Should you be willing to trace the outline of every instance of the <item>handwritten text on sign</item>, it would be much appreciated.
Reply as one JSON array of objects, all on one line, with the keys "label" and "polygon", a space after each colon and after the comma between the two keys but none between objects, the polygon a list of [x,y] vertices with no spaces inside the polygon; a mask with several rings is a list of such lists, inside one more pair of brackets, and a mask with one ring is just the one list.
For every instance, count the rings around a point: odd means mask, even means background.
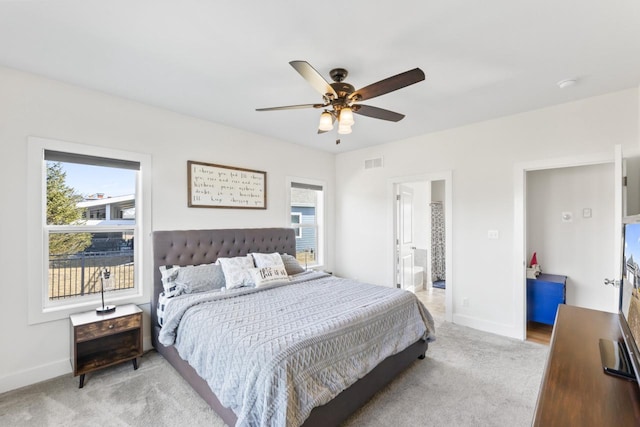
[{"label": "handwritten text on sign", "polygon": [[189,206],[204,207],[243,208],[256,209],[266,209],[266,172],[188,161],[189,179]]}]

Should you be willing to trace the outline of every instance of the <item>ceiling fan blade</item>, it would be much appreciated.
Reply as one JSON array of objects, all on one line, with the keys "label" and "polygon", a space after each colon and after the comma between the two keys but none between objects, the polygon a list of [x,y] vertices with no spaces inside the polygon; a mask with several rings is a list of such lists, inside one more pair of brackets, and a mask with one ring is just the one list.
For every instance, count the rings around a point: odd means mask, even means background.
[{"label": "ceiling fan blade", "polygon": [[390,121],[397,122],[403,119],[405,115],[388,110],[376,107],[361,104],[357,104],[352,106],[353,113],[354,113],[374,118]]},{"label": "ceiling fan blade", "polygon": [[306,61],[292,61],[288,63],[306,80],[311,84],[313,88],[323,95],[330,94],[337,98],[337,94],[331,85]]},{"label": "ceiling fan blade", "polygon": [[294,109],[315,108],[322,108],[326,106],[323,104],[301,104],[299,105],[293,105],[287,106],[273,107],[261,108],[257,108],[256,111],[268,111],[285,110]]},{"label": "ceiling fan blade", "polygon": [[396,75],[377,82],[355,91],[350,97],[352,99],[357,101],[370,99],[405,87],[421,81],[425,79],[425,74],[421,69],[417,68]]}]

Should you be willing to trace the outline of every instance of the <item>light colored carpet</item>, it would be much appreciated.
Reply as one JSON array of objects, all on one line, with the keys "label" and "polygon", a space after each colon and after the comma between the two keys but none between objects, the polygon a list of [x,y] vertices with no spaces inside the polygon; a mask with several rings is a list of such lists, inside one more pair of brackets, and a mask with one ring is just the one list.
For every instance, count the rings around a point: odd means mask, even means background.
[{"label": "light colored carpet", "polygon": [[436,324],[437,340],[430,345],[425,359],[416,361],[409,369],[379,393],[347,421],[346,426],[453,426],[514,427],[531,425],[538,392],[549,347],[544,345],[502,337],[447,323]]},{"label": "light colored carpet", "polygon": [[[345,422],[345,426],[530,426],[548,347],[538,344],[510,339],[443,322],[437,322],[437,341],[430,345],[426,359],[418,361]],[[184,425],[220,427],[224,425],[208,406],[159,354],[153,351],[141,358],[139,370],[134,371],[130,362],[87,375],[84,389],[78,389],[78,378],[67,375],[0,395],[0,426],[180,426]]]}]

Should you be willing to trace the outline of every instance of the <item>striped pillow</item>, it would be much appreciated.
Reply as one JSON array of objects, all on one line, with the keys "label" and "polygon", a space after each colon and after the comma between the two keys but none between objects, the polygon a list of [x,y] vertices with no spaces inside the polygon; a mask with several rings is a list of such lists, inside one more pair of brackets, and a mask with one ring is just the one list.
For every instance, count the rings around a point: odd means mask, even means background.
[{"label": "striped pillow", "polygon": [[180,271],[180,266],[167,265],[165,266],[160,266],[159,268],[161,275],[161,280],[163,285],[165,297],[169,298],[180,294],[180,292],[175,281],[178,275],[179,269]]},{"label": "striped pillow", "polygon": [[157,308],[157,316],[158,324],[163,327],[164,321],[164,315],[166,308],[168,304],[172,299],[166,296],[164,292],[163,292],[159,294]]}]

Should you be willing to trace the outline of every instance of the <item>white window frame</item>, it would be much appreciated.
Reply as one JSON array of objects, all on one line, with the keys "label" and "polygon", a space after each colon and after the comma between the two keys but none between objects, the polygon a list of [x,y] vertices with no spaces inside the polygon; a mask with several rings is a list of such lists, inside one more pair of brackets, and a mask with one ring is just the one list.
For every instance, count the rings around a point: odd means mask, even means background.
[{"label": "white window frame", "polygon": [[27,183],[28,187],[27,232],[27,243],[30,268],[27,272],[28,300],[28,324],[39,323],[67,318],[70,314],[91,309],[99,305],[100,295],[89,295],[59,300],[49,300],[48,289],[48,231],[56,227],[46,226],[46,171],[45,150],[66,152],[89,156],[126,160],[140,163],[140,168],[136,182],[136,217],[135,226],[112,227],[108,229],[101,226],[100,231],[123,231],[134,228],[136,237],[135,254],[134,288],[120,291],[115,295],[110,295],[108,302],[117,305],[128,303],[143,304],[149,302],[151,275],[151,155],[38,137],[28,137],[27,146]]},{"label": "white window frame", "polygon": [[[297,224],[302,224],[302,214],[298,212],[291,212],[290,217],[290,223],[293,224],[293,221],[291,221],[291,217],[296,216],[300,219],[299,220]],[[297,238],[301,238],[302,236],[302,227],[294,227],[295,233],[295,237]],[[290,210],[290,205],[289,208]]]},{"label": "white window frame", "polygon": [[322,187],[322,196],[318,202],[318,206],[316,206],[316,213],[315,224],[304,224],[301,220],[300,228],[315,228],[317,239],[317,251],[316,256],[317,264],[313,264],[313,268],[320,269],[324,268],[325,262],[327,258],[326,241],[326,231],[327,227],[326,222],[326,210],[327,186],[325,181],[299,177],[286,177],[286,215],[288,227],[291,227],[291,189],[292,183],[297,183],[318,186]]}]

